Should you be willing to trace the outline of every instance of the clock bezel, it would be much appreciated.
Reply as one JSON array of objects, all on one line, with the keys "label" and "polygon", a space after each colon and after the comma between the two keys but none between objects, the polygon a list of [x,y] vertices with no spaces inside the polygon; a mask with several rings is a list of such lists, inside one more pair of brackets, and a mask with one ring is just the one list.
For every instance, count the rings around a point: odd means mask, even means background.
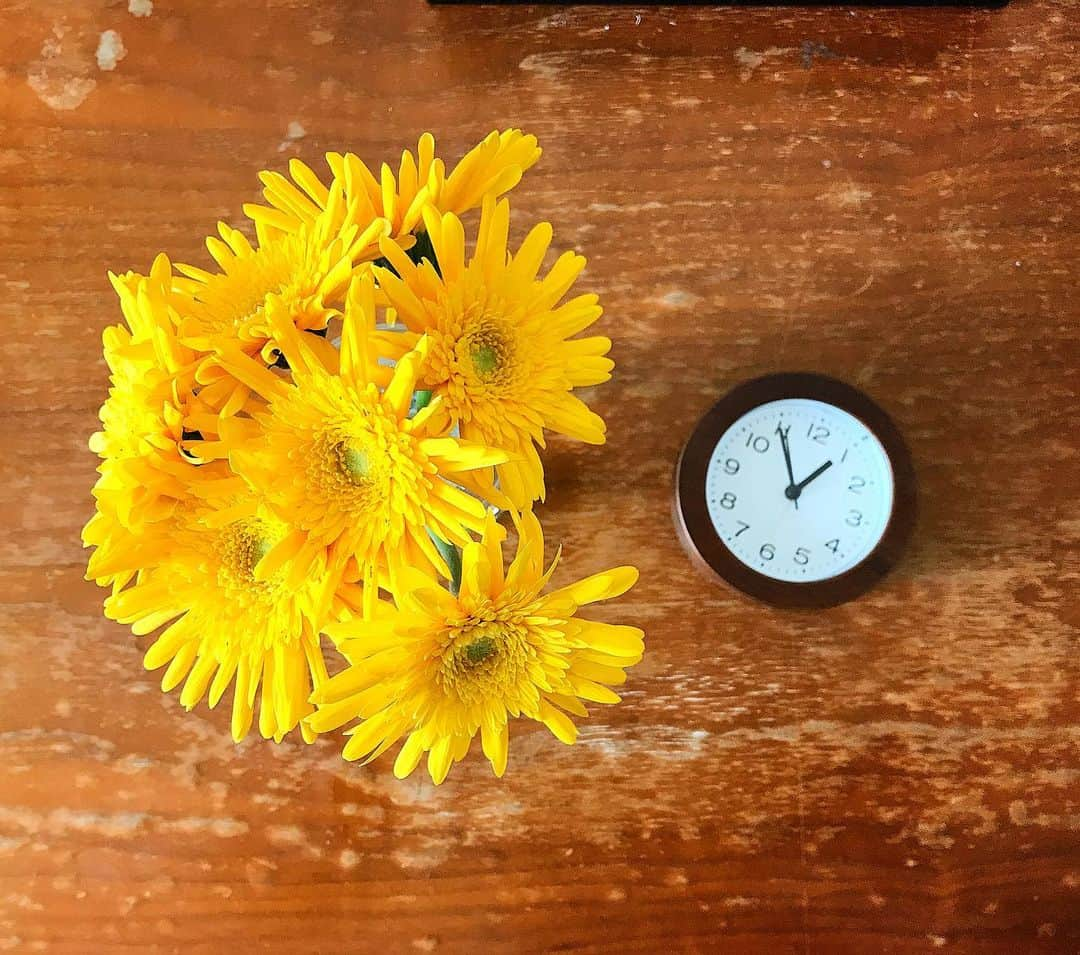
[{"label": "clock bezel", "polygon": [[[759,377],[738,385],[713,406],[699,422],[679,456],[675,472],[674,518],[680,541],[696,565],[708,575],[716,577],[745,594],[775,606],[787,608],[822,608],[844,603],[867,592],[895,565],[913,533],[916,515],[916,481],[911,455],[901,433],[887,413],[865,393],[839,380],[812,372],[786,372]],[[754,570],[739,559],[720,538],[708,512],[706,478],[713,451],[727,430],[743,415],[771,401],[798,398],[816,400],[833,406],[855,416],[880,442],[892,467],[894,487],[892,508],[882,537],[862,561],[835,577],[809,582],[779,580]]]}]

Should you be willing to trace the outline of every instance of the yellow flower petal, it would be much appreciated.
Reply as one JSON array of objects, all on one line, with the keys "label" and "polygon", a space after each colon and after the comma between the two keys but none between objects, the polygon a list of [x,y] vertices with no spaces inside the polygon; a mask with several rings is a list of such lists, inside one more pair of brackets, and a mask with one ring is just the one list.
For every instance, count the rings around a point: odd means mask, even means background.
[{"label": "yellow flower petal", "polygon": [[568,745],[575,743],[577,738],[578,729],[569,717],[544,700],[541,700],[539,708],[539,717],[557,739]]},{"label": "yellow flower petal", "polygon": [[623,566],[585,578],[575,583],[555,591],[548,595],[548,600],[555,601],[569,598],[575,605],[580,606],[617,597],[629,590],[638,580],[638,571],[632,566]]},{"label": "yellow flower petal", "polygon": [[345,746],[342,755],[347,760],[358,760],[368,755],[383,743],[387,736],[390,720],[389,715],[384,712],[360,724],[355,728]]},{"label": "yellow flower petal", "polygon": [[494,727],[487,723],[482,724],[482,746],[484,755],[488,758],[495,776],[501,778],[504,774],[506,769],[508,756],[508,724],[503,722]]},{"label": "yellow flower petal", "polygon": [[441,737],[428,753],[428,772],[435,785],[440,785],[445,779],[452,764],[452,737]]},{"label": "yellow flower petal", "polygon": [[583,620],[579,636],[591,649],[636,661],[640,659],[643,646],[643,632],[636,627],[614,625]]},{"label": "yellow flower petal", "polygon": [[399,779],[403,779],[410,775],[416,768],[425,752],[421,734],[413,731],[409,736],[399,752],[393,767],[394,775]]}]

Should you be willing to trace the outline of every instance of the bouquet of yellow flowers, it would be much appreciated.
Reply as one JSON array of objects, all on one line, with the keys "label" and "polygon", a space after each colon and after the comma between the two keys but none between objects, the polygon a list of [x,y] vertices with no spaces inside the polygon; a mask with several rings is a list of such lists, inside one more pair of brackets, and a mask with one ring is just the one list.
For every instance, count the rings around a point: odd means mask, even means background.
[{"label": "bouquet of yellow flowers", "polygon": [[[189,710],[205,696],[212,708],[232,686],[232,737],[244,739],[258,710],[258,732],[277,741],[297,727],[305,740],[349,723],[343,757],[371,760],[400,742],[393,772],[406,777],[423,758],[438,784],[478,735],[496,776],[506,769],[510,717],[540,720],[561,742],[574,743],[586,702],[618,703],[613,689],[643,654],[641,630],[579,618],[579,607],[621,595],[637,581],[637,570],[621,566],[544,593],[556,562],[545,569],[543,535],[532,506],[546,496],[540,452],[547,431],[602,445],[606,425],[572,391],[610,379],[609,338],[578,336],[602,315],[596,295],[566,296],[586,263],[568,251],[540,274],[553,234],[548,222],[534,226],[515,253],[508,250],[509,204],[503,196],[541,156],[536,138],[513,129],[489,135],[447,173],[430,134],[376,176],[355,154],[328,153],[329,183],[297,159],[284,175],[262,172],[266,205],[245,205],[256,241],[222,222],[207,244],[216,272],[157,257],[148,274],[110,274],[125,319],[102,336],[112,384],[89,447],[100,456],[95,512],[82,533],[91,554],[86,577],[110,589],[104,612],[142,636],[161,629],[145,655],[145,667],[165,669],[161,684]],[[502,513],[516,532],[516,554],[504,567]],[[475,241],[467,243],[462,215],[479,209]],[[344,660],[332,677],[326,667],[331,644]]]}]

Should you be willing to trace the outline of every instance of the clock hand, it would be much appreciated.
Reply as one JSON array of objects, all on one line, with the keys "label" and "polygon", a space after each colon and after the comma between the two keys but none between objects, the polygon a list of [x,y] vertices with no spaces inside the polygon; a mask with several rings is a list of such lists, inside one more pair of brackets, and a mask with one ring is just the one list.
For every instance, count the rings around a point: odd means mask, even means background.
[{"label": "clock hand", "polygon": [[793,496],[787,492],[795,485],[790,450],[788,442],[788,434],[790,430],[790,425],[786,430],[778,424],[776,431],[780,438],[783,453],[789,481],[788,488],[785,489],[785,494],[793,503],[798,510],[798,494]]},{"label": "clock hand", "polygon": [[795,490],[798,495],[805,487],[832,466],[832,461],[828,460],[813,472],[805,479],[794,486]]}]

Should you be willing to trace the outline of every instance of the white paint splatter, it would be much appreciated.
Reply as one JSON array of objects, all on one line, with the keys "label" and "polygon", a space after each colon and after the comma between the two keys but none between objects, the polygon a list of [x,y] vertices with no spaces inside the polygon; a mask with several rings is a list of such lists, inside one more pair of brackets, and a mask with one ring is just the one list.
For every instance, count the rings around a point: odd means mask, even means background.
[{"label": "white paint splatter", "polygon": [[144,18],[152,16],[153,10],[153,0],[129,0],[128,7],[128,12],[136,17]]},{"label": "white paint splatter", "polygon": [[246,833],[249,829],[248,824],[235,818],[223,817],[185,817],[173,820],[163,820],[158,824],[158,828],[163,831],[191,834],[208,832],[212,835],[222,838],[234,837]]},{"label": "white paint splatter", "polygon": [[271,843],[289,845],[303,845],[306,841],[306,837],[302,829],[295,825],[276,825],[267,827],[266,832],[267,837]]},{"label": "white paint splatter", "polygon": [[96,53],[97,66],[103,71],[113,71],[127,53],[120,35],[116,30],[107,30],[101,33]]},{"label": "white paint splatter", "polygon": [[523,58],[518,65],[521,70],[535,75],[554,84],[561,85],[565,82],[567,71],[581,67],[595,69],[590,60],[609,58],[613,55],[618,55],[620,51],[613,48],[601,48],[593,50],[586,50],[569,53],[560,51],[540,52],[531,54]]},{"label": "white paint splatter", "polygon": [[651,211],[665,208],[664,204],[655,200],[651,200],[641,203],[621,205],[612,203],[592,202],[587,208],[588,211],[597,212],[613,212],[634,213],[644,211]]},{"label": "white paint splatter", "polygon": [[536,29],[543,31],[565,27],[569,24],[569,19],[566,14],[562,12],[558,12],[542,19],[536,24]]},{"label": "white paint splatter", "polygon": [[679,289],[674,289],[659,297],[659,302],[664,306],[677,309],[690,307],[700,301],[700,296],[685,290]]},{"label": "white paint splatter", "polygon": [[40,57],[28,66],[27,83],[43,103],[55,110],[73,110],[79,107],[96,87],[96,81],[87,75],[92,65],[85,52],[74,39],[67,39],[67,29],[59,24],[53,31],[53,36],[46,39],[41,48]]},{"label": "white paint splatter", "polygon": [[278,146],[278,152],[282,152],[289,148],[291,144],[303,138],[307,135],[307,130],[298,120],[290,121],[286,129],[285,138]]},{"label": "white paint splatter", "polygon": [[740,77],[741,81],[746,82],[752,75],[755,69],[763,63],[765,58],[764,54],[750,50],[744,47],[738,47],[734,53],[734,58],[741,68],[740,73]]},{"label": "white paint splatter", "polygon": [[767,59],[794,52],[794,48],[771,47],[759,52],[743,47],[739,47],[734,52],[734,59],[740,67],[739,76],[741,82],[747,82],[752,76],[757,68],[763,64]]},{"label": "white paint splatter", "polygon": [[755,906],[759,900],[755,898],[747,897],[739,895],[725,898],[722,903],[727,908],[751,908]]},{"label": "white paint splatter", "polygon": [[427,871],[439,867],[448,857],[457,840],[440,837],[420,837],[393,851],[392,858],[400,868],[410,871]]},{"label": "white paint splatter", "polygon": [[133,812],[108,814],[60,808],[44,813],[37,813],[32,810],[13,807],[0,807],[0,823],[32,834],[43,833],[54,834],[71,831],[93,834],[109,838],[130,838],[140,830],[148,818],[147,814]]},{"label": "white paint splatter", "polygon": [[873,193],[852,182],[844,184],[838,184],[815,198],[819,201],[825,201],[840,208],[857,207],[873,197]]},{"label": "white paint splatter", "polygon": [[558,82],[562,78],[563,70],[567,67],[570,57],[565,54],[555,52],[553,53],[536,53],[526,56],[519,62],[519,69],[539,76],[551,82]]},{"label": "white paint splatter", "polygon": [[322,854],[322,850],[316,845],[309,841],[304,830],[296,825],[273,825],[267,827],[265,831],[269,841],[276,845],[294,847],[302,850],[312,858],[319,858]]}]

